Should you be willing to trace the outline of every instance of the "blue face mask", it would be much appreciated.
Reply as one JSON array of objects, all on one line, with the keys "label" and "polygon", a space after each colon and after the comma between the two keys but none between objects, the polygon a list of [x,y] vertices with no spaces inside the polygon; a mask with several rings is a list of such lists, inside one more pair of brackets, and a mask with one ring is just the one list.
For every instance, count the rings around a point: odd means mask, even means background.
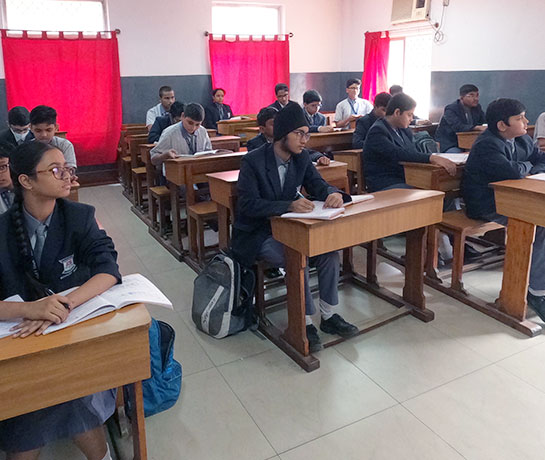
[{"label": "blue face mask", "polygon": [[30,131],[31,130],[28,130],[24,133],[17,133],[10,129],[14,136],[17,143],[21,142],[25,140]]}]

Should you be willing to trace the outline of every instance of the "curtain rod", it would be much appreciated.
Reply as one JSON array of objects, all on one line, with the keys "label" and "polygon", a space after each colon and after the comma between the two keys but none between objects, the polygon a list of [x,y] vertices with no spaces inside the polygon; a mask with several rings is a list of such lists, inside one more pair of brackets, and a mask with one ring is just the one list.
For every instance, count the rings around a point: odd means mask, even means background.
[{"label": "curtain rod", "polygon": [[[260,36],[264,35],[266,36],[269,34],[215,34],[216,35],[241,35],[246,36],[246,35],[250,36],[255,35]],[[215,35],[213,33],[206,31],[204,32],[204,36]],[[291,32],[290,32],[287,34],[290,38],[294,36],[295,35]],[[286,35],[284,34],[273,34],[276,35]]]},{"label": "curtain rod", "polygon": [[22,32],[33,33],[38,33],[43,34],[41,33],[52,34],[59,33],[61,32],[65,34],[77,34],[85,32],[96,34],[97,33],[114,33],[118,35],[122,32],[119,28],[114,29],[116,30],[110,31],[53,31],[31,30],[27,30],[27,31],[19,29],[0,29],[1,30],[7,33],[18,33]]}]

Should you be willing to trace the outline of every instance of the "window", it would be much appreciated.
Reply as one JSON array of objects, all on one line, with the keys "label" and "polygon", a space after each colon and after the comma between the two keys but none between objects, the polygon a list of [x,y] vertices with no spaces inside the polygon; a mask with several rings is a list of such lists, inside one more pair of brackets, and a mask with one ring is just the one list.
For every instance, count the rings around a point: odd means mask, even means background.
[{"label": "window", "polygon": [[279,6],[226,3],[214,3],[212,6],[212,31],[214,34],[239,35],[275,35],[281,33],[281,11]]},{"label": "window", "polygon": [[103,31],[108,29],[105,0],[3,0],[5,4],[5,16],[7,28],[15,30],[76,31]]},{"label": "window", "polygon": [[416,35],[402,38],[392,38],[390,42],[390,50],[388,68],[388,86],[396,84],[403,86],[403,91],[417,101],[417,105],[415,113],[422,118],[428,118],[430,106],[431,62],[432,45],[433,41],[431,35]]}]

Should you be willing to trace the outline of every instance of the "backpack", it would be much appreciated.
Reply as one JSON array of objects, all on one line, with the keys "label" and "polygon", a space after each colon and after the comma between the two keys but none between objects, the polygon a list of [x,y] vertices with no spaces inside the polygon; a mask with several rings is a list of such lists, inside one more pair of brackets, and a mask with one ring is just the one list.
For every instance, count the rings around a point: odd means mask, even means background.
[{"label": "backpack", "polygon": [[199,330],[213,337],[218,339],[241,332],[249,327],[254,323],[253,297],[255,286],[255,275],[252,269],[243,267],[232,257],[225,253],[219,253],[208,263],[194,281],[194,287],[192,307],[192,319]]},{"label": "backpack", "polygon": [[419,152],[426,153],[435,153],[439,152],[438,144],[436,142],[427,131],[421,131],[414,134],[414,142],[416,147]]},{"label": "backpack", "polygon": [[174,329],[167,323],[153,319],[149,331],[151,378],[142,381],[144,406],[144,414],[147,417],[168,409],[174,405],[178,399],[181,391],[182,369],[181,364],[173,358],[175,333]]}]

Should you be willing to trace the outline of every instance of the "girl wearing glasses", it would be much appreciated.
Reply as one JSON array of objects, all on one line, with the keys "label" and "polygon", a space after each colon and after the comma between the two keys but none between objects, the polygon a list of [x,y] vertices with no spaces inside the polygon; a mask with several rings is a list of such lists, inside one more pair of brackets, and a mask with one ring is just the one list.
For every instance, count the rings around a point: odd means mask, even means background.
[{"label": "girl wearing glasses", "polygon": [[[0,216],[0,233],[4,236],[0,241],[0,300],[18,294],[25,302],[0,301],[0,319],[24,318],[14,331],[15,337],[25,337],[31,334],[39,335],[52,323],[59,323],[65,320],[69,311],[120,282],[121,278],[116,261],[117,255],[112,240],[97,226],[93,207],[63,199],[69,196],[74,169],[67,166],[62,152],[53,146],[38,142],[33,142],[20,145],[9,160],[15,195],[14,203],[8,211]],[[115,390],[108,390],[0,422],[0,449],[7,452],[7,460],[35,460],[45,444],[61,438],[72,438],[88,460],[106,460],[110,458],[102,425],[115,410]],[[75,286],[80,286],[66,296],[47,293],[63,291]]]}]

